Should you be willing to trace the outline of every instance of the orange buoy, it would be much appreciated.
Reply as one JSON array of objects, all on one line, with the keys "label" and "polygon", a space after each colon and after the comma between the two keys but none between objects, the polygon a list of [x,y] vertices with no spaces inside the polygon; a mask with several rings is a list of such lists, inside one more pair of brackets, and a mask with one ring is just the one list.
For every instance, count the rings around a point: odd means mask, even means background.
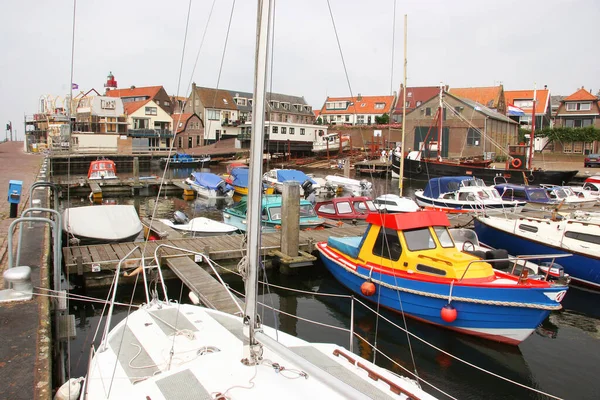
[{"label": "orange buoy", "polygon": [[154,241],[159,240],[157,239],[159,238],[154,235],[150,235],[148,238],[149,241]]},{"label": "orange buoy", "polygon": [[440,313],[442,320],[448,323],[451,323],[455,321],[457,317],[457,311],[451,304],[447,304],[442,308]]},{"label": "orange buoy", "polygon": [[374,283],[370,281],[365,281],[361,286],[361,293],[366,296],[370,296],[374,295],[376,291],[376,287]]}]

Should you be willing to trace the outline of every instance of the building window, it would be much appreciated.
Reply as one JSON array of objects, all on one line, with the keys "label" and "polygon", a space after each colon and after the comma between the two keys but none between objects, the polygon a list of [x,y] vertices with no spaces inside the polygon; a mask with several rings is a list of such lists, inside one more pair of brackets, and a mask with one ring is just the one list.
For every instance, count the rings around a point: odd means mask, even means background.
[{"label": "building window", "polygon": [[468,132],[467,133],[467,145],[470,146],[479,146],[481,141],[481,133],[477,130],[473,128],[469,128]]},{"label": "building window", "polygon": [[350,121],[350,117],[351,116],[347,115],[345,117],[345,122],[349,123]]},{"label": "building window", "polygon": [[582,154],[583,152],[583,142],[573,142],[573,153],[578,154]]},{"label": "building window", "polygon": [[294,127],[290,127],[289,130],[289,134],[291,135],[295,134],[295,129]]},{"label": "building window", "polygon": [[182,137],[179,137],[178,140],[178,147],[181,148],[182,148]]},{"label": "building window", "polygon": [[220,112],[217,110],[207,110],[207,119],[212,120],[220,120]]},{"label": "building window", "polygon": [[431,108],[429,107],[428,106],[425,110],[425,115],[427,116],[431,116]]},{"label": "building window", "polygon": [[288,128],[284,127],[281,127],[281,134],[286,134],[286,129]]},{"label": "building window", "polygon": [[385,107],[385,103],[376,103],[375,105],[375,109],[384,109]]},{"label": "building window", "polygon": [[573,146],[573,142],[563,142],[563,153],[572,153]]},{"label": "building window", "polygon": [[587,111],[591,110],[591,103],[579,103],[578,106],[579,106],[579,110],[583,111]]},{"label": "building window", "polygon": [[199,146],[200,146],[200,135],[196,136],[196,145]]},{"label": "building window", "polygon": [[193,137],[189,136],[188,139],[188,148],[193,148]]},{"label": "building window", "polygon": [[305,128],[300,128],[300,135],[305,135]]},{"label": "building window", "polygon": [[272,129],[272,133],[277,134],[278,132],[278,128],[277,126],[273,126]]},{"label": "building window", "polygon": [[416,103],[416,107],[417,107],[421,106],[422,102],[421,101],[417,101]]},{"label": "building window", "polygon": [[166,101],[164,102],[164,106],[168,107],[169,105],[170,107],[170,102]]},{"label": "building window", "polygon": [[405,103],[405,107],[408,108],[410,107],[411,102],[410,101],[406,101]]},{"label": "building window", "polygon": [[358,115],[357,118],[357,124],[364,124],[364,115]]},{"label": "building window", "polygon": [[145,115],[151,115],[156,116],[157,114],[157,108],[155,107],[145,107]]}]

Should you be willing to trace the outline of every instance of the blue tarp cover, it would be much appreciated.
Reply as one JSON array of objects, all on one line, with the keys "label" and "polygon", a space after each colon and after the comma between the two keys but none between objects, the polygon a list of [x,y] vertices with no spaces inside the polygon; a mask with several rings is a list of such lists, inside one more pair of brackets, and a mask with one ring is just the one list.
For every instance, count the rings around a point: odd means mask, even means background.
[{"label": "blue tarp cover", "polygon": [[475,179],[471,176],[457,176],[455,177],[442,177],[438,178],[430,179],[424,191],[423,196],[431,198],[438,198],[441,194],[458,190],[462,181]]},{"label": "blue tarp cover", "polygon": [[234,168],[231,172],[232,179],[232,183],[234,186],[241,187],[245,188],[248,187],[248,178],[249,170],[246,168]]},{"label": "blue tarp cover", "polygon": [[310,180],[314,185],[316,182],[307,176],[304,172],[296,170],[290,169],[283,169],[277,171],[277,179],[279,182],[294,181],[298,182],[300,184],[304,183],[306,180]]},{"label": "blue tarp cover", "polygon": [[359,253],[361,242],[363,238],[362,236],[358,236],[354,237],[329,237],[327,244],[328,246],[338,250],[342,253],[348,256],[357,259]]},{"label": "blue tarp cover", "polygon": [[536,186],[517,184],[504,183],[493,186],[497,189],[501,196],[506,192],[506,196],[511,196],[515,190],[522,190],[525,192],[528,201],[545,202],[552,202],[548,196],[545,189],[540,187]]},{"label": "blue tarp cover", "polygon": [[193,158],[194,157],[185,153],[176,153],[172,158],[173,160],[186,161],[191,161]]},{"label": "blue tarp cover", "polygon": [[217,189],[220,183],[225,181],[221,177],[217,175],[212,173],[198,172],[193,172],[192,175],[196,183],[201,186],[206,187],[210,189]]}]

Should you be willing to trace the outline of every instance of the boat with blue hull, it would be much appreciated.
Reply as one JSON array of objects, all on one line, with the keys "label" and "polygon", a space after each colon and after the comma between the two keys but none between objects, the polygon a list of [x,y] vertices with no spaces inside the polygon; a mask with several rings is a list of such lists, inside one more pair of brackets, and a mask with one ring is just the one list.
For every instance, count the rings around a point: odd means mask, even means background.
[{"label": "boat with blue hull", "polygon": [[197,157],[184,153],[177,153],[169,157],[165,157],[160,159],[160,163],[162,167],[167,166],[171,168],[178,168],[201,167],[206,166],[210,164],[211,158],[209,155],[205,155]]},{"label": "boat with blue hull", "polygon": [[560,220],[529,218],[508,219],[488,216],[490,217],[479,217],[474,221],[475,230],[480,240],[493,247],[502,247],[512,254],[517,255],[523,254],[525,250],[529,253],[541,254],[572,255],[561,260],[564,271],[570,275],[573,282],[600,290],[600,224],[588,219],[567,218]]},{"label": "boat with blue hull", "polygon": [[491,263],[457,249],[448,230],[449,222],[446,215],[438,210],[401,214],[370,214],[367,220],[369,224],[363,237],[330,237],[328,241],[316,244],[326,267],[342,284],[360,296],[392,310],[423,321],[468,334],[516,345],[530,336],[551,311],[561,309],[561,303],[568,286],[543,280],[530,279],[524,275],[516,276],[493,269]]}]

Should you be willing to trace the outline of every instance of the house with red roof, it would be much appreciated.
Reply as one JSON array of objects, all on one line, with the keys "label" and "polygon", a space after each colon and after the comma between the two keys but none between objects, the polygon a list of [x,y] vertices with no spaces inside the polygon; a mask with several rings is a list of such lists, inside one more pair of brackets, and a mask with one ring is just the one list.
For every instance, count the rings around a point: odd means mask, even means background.
[{"label": "house with red roof", "polygon": [[[529,90],[519,90],[505,91],[504,94],[507,105],[511,105],[522,109],[526,114],[522,116],[515,116],[511,118],[518,122],[522,126],[530,129],[533,112],[534,89]],[[535,90],[536,95],[535,114],[536,119],[535,124],[536,130],[550,127],[552,118],[551,101],[551,95],[546,86],[544,89]]]},{"label": "house with red roof", "polygon": [[124,104],[131,102],[137,102],[147,100],[152,100],[165,111],[170,114],[173,112],[173,105],[170,97],[162,86],[153,86],[141,87],[131,86],[130,88],[122,89],[110,89],[107,86],[106,96],[121,98]]},{"label": "house with red roof", "polygon": [[130,101],[124,103],[125,112],[127,116],[128,128],[128,136],[136,139],[136,147],[151,150],[171,148],[171,141],[174,135],[172,130],[173,120],[170,114],[156,103],[153,99]]},{"label": "house with red roof", "polygon": [[[408,113],[419,107],[430,99],[439,95],[440,90],[440,86],[426,86],[422,87],[406,87],[406,113]],[[396,122],[401,122],[402,120],[403,109],[404,89],[403,84],[401,84],[399,93],[393,113],[392,120]],[[446,85],[446,91],[449,89]]]},{"label": "house with red roof", "polygon": [[172,116],[176,134],[175,139],[175,147],[179,150],[187,151],[196,147],[204,146],[204,125],[202,120],[196,113],[184,113],[182,114],[173,114]]},{"label": "house with red roof", "polygon": [[335,125],[370,125],[376,123],[375,118],[380,117],[384,114],[391,116],[395,101],[395,96],[363,96],[359,93],[356,97],[328,97],[319,112],[324,124]]},{"label": "house with red roof", "polygon": [[[600,102],[599,98],[583,87],[574,92],[574,93],[562,99],[557,111],[555,119],[555,126],[577,128],[593,126],[600,129]],[[589,143],[579,142],[563,142],[561,143],[555,143],[555,150],[565,153],[580,154],[596,153],[600,151],[600,146],[598,142]]]},{"label": "house with red roof", "polygon": [[505,115],[507,110],[505,95],[503,85],[498,85],[500,86],[486,87],[453,88],[449,90],[449,93],[457,97],[472,100],[488,108]]}]

